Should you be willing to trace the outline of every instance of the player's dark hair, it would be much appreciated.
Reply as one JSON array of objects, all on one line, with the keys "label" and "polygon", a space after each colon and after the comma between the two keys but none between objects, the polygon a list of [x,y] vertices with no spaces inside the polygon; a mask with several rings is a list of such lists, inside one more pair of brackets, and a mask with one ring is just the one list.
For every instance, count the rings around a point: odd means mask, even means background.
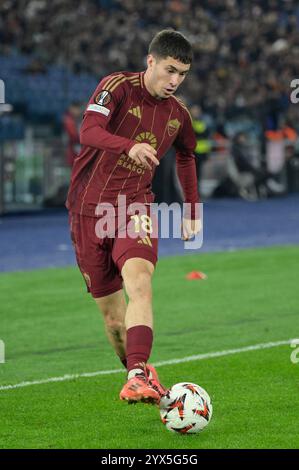
[{"label": "player's dark hair", "polygon": [[185,64],[191,64],[193,59],[193,54],[192,47],[190,43],[183,34],[175,30],[167,29],[168,30],[163,30],[156,34],[150,43],[148,53],[153,55],[159,59],[166,59],[167,57],[171,57]]}]

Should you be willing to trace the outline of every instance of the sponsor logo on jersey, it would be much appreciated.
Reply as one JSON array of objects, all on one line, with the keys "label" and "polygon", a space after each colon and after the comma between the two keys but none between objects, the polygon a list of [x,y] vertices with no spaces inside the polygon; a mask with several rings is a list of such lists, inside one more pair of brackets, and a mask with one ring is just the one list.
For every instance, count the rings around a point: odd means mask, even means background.
[{"label": "sponsor logo on jersey", "polygon": [[137,174],[142,175],[145,173],[145,168],[142,164],[138,164],[132,159],[128,156],[126,154],[122,154],[117,163],[117,165],[121,166],[132,172],[136,172]]},{"label": "sponsor logo on jersey", "polygon": [[179,123],[178,119],[172,119],[174,120],[170,120],[167,125],[168,134],[169,136],[173,136],[176,133],[180,126],[180,121]]},{"label": "sponsor logo on jersey", "polygon": [[149,132],[143,132],[136,136],[135,139],[136,141],[141,143],[142,142],[148,142],[155,150],[157,146],[157,139],[155,135],[153,133]]},{"label": "sponsor logo on jersey", "polygon": [[104,106],[108,105],[111,101],[112,97],[110,92],[106,90],[102,90],[101,92],[97,94],[94,100],[97,105]]}]

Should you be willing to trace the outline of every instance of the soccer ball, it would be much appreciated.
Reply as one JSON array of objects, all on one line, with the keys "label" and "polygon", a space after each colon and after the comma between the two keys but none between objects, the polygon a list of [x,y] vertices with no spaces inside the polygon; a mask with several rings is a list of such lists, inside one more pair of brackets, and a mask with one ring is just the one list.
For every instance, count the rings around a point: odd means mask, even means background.
[{"label": "soccer ball", "polygon": [[210,398],[208,394],[203,388],[196,384],[187,382],[174,384],[160,402],[160,414],[162,422],[163,422],[168,430],[184,434],[189,433],[199,433],[207,426],[211,419],[212,415],[212,406]]}]

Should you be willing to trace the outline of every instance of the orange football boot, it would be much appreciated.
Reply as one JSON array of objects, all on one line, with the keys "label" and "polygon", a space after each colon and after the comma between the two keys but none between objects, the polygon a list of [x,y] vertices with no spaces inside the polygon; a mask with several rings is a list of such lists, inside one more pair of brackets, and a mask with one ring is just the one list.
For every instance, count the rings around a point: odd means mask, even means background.
[{"label": "orange football boot", "polygon": [[160,401],[160,396],[157,390],[154,389],[149,383],[145,374],[138,374],[133,377],[129,379],[122,389],[119,396],[121,400],[126,400],[130,404],[140,402],[148,403],[153,404],[158,404]]},{"label": "orange football boot", "polygon": [[160,382],[157,372],[154,366],[150,365],[151,364],[146,364],[146,370],[148,381],[152,388],[158,392],[160,398],[159,402],[161,399],[168,391]]}]

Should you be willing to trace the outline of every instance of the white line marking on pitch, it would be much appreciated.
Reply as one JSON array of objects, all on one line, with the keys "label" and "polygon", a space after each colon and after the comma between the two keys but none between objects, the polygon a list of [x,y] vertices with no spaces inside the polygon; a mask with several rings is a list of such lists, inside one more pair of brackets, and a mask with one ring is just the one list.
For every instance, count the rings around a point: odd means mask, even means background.
[{"label": "white line marking on pitch", "polygon": [[[225,356],[258,350],[267,349],[289,344],[294,340],[290,339],[281,341],[258,344],[240,348],[208,353],[184,357],[185,358],[167,360],[154,363],[157,367],[176,364],[184,363],[192,361],[196,361]],[[0,391],[15,389],[33,385],[38,385],[50,383],[61,382],[82,378],[87,378],[104,375],[107,375],[125,372],[123,368],[121,369],[105,370],[86,373],[70,374],[58,377],[52,377],[50,378],[32,381],[25,381],[17,384],[0,386]]]}]

